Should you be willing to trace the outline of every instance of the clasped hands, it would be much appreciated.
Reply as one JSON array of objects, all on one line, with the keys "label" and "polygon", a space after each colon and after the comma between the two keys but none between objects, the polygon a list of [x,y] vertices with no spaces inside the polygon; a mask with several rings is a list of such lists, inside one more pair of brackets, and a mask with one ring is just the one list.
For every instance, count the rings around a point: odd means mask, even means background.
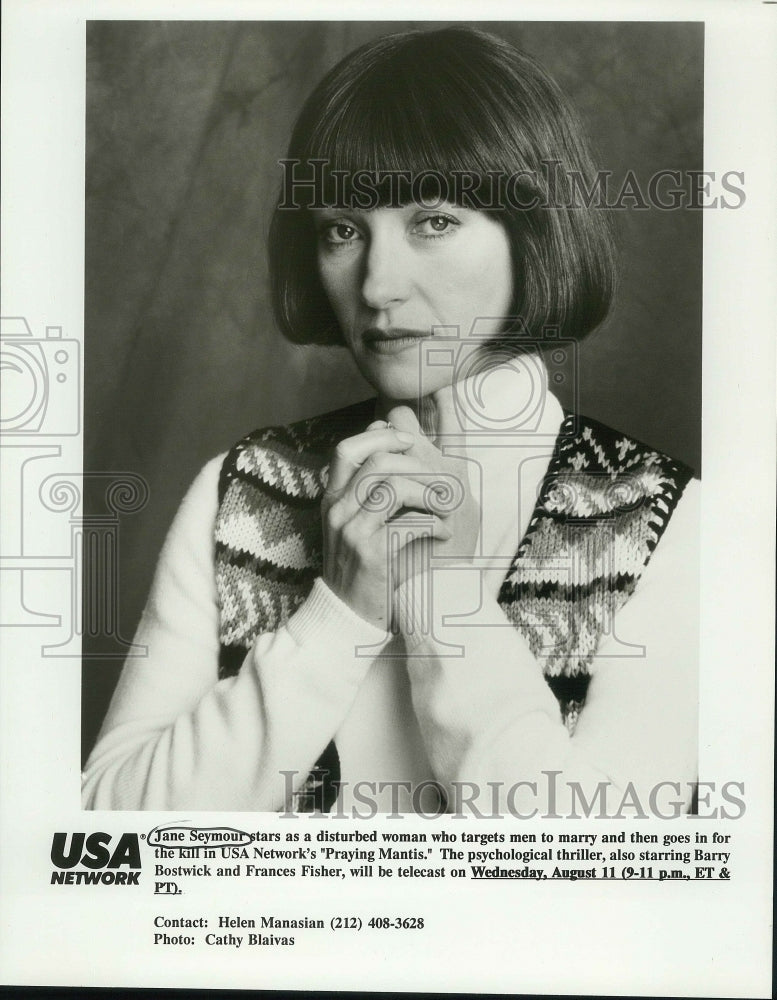
[{"label": "clasped hands", "polygon": [[[428,562],[429,548],[434,556],[468,561],[474,553],[480,528],[480,508],[471,491],[466,459],[444,455],[422,430],[413,411],[407,406],[396,406],[387,413],[388,421],[376,420],[364,432],[339,442],[330,465],[328,481],[322,502],[323,552],[323,579],[332,591],[365,620],[387,631],[391,627],[393,595],[406,577]],[[397,530],[412,521],[412,531]]]}]

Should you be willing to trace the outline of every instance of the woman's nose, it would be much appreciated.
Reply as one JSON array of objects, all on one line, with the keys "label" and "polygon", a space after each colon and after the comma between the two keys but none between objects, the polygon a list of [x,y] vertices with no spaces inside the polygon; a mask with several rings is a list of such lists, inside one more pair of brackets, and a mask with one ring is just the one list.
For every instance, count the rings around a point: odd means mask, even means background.
[{"label": "woman's nose", "polygon": [[362,297],[368,307],[376,311],[384,310],[405,300],[408,294],[410,277],[408,251],[402,239],[390,234],[377,233],[372,236],[364,262],[364,271],[362,279]]}]

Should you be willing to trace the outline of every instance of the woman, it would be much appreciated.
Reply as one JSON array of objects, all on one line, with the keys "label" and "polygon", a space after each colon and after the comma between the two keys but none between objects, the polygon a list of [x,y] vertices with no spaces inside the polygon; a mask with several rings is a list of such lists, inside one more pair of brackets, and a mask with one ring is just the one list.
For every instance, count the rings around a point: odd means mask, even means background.
[{"label": "woman", "polygon": [[694,577],[695,494],[687,467],[600,424],[564,412],[550,391],[542,356],[588,334],[607,314],[614,280],[606,214],[579,201],[594,172],[578,126],[557,88],[532,61],[489,34],[456,28],[388,37],[357,50],[332,70],[309,98],[294,129],[269,241],[277,322],[292,341],[345,344],[378,398],[310,420],[256,432],[204,468],[181,506],[164,548],[136,642],[148,646],[148,658],[127,663],[84,777],[85,804],[93,808],[323,809],[368,816],[376,810],[564,815],[594,798],[611,813],[632,792],[642,803],[667,781],[677,809],[689,803],[695,774]]}]

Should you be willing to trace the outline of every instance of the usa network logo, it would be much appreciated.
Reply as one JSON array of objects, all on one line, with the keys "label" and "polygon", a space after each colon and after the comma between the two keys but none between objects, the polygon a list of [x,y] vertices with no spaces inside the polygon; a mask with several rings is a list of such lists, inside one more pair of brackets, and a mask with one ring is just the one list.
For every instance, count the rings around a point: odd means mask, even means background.
[{"label": "usa network logo", "polygon": [[68,842],[68,833],[56,832],[53,836],[51,851],[51,860],[56,869],[51,875],[51,884],[68,884],[138,885],[141,865],[138,835],[134,833],[124,833],[114,844],[112,835],[104,832],[82,833],[72,833]]}]

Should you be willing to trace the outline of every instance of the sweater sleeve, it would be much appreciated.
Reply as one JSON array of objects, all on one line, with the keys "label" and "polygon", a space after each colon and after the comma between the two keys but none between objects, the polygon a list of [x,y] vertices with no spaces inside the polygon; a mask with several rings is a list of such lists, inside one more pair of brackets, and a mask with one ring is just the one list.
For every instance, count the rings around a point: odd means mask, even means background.
[{"label": "sweater sleeve", "polygon": [[[679,797],[687,805],[696,776],[697,715],[699,488],[695,480],[689,484],[630,600],[615,617],[612,633],[603,640],[594,659],[586,703],[572,737],[561,720],[559,706],[524,638],[507,620],[495,600],[480,588],[477,572],[469,568],[439,570],[433,575],[433,630],[407,640],[414,703],[433,768],[454,802],[462,802],[489,782],[499,782],[501,808],[525,816],[581,813],[582,793],[587,803],[604,791],[607,813],[615,814],[627,794],[660,809]],[[411,581],[399,589],[400,620],[406,633],[414,612]],[[480,604],[476,616],[450,621],[450,608],[463,614]],[[446,609],[448,625],[437,609]]]},{"label": "sweater sleeve", "polygon": [[356,645],[378,645],[389,637],[356,614],[318,578],[308,598],[281,629],[258,637],[236,676],[218,681],[219,624],[213,559],[220,457],[205,466],[180,506],[161,553],[151,592],[134,640],[147,654],[127,659],[99,737],[83,774],[83,807],[97,809],[175,809],[278,810],[289,798],[284,773],[295,772],[294,788],[302,783],[344,718],[372,661],[354,654]]}]

